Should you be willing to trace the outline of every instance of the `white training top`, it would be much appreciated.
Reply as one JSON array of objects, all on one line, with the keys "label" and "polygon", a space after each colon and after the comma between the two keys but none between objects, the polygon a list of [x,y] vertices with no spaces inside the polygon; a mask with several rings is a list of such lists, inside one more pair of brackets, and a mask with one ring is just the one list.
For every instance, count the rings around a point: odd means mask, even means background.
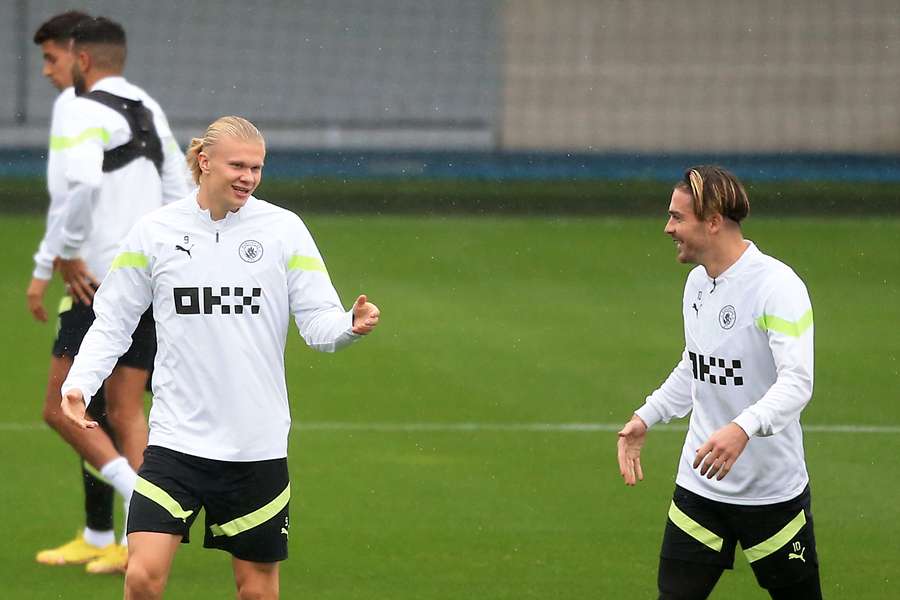
[{"label": "white training top", "polygon": [[[164,204],[181,198],[189,193],[187,166],[163,112],[157,102],[142,89],[127,82],[122,76],[101,79],[90,89],[105,91],[128,99],[139,100],[153,113],[155,126],[163,147],[164,161],[161,175],[150,159],[141,156],[118,170],[106,173],[102,172],[103,152],[127,143],[132,137],[131,130],[124,117],[112,109],[93,100],[77,96],[59,105],[59,112],[55,113],[48,160],[48,185],[51,192],[51,211],[53,211],[53,190],[62,195],[54,225],[48,228],[40,254],[44,256],[70,258],[81,257],[93,275],[101,279],[108,270],[119,244],[139,217]],[[45,265],[35,276],[50,277]]]},{"label": "white training top", "polygon": [[[746,505],[770,504],[788,500],[800,494],[808,483],[799,416],[811,398],[813,387],[813,320],[811,304],[805,285],[789,266],[760,252],[751,241],[738,261],[713,280],[701,265],[691,271],[686,282],[683,303],[685,349],[681,360],[660,388],[651,394],[636,412],[649,426],[692,412],[675,483],[704,497],[721,502]],[[696,452],[714,432],[733,420],[752,438],[724,480],[708,479],[692,467]]]},{"label": "white training top", "polygon": [[360,338],[352,332],[352,313],[344,311],[312,237],[298,215],[251,196],[245,206],[216,222],[198,205],[195,194],[144,216],[128,235],[94,300],[96,319],[84,341],[61,391],[77,388],[90,399],[131,342],[130,337],[142,313],[151,302],[159,341],[154,373],[149,443],[195,456],[226,461],[254,461],[286,457],[290,419],[284,371],[284,348],[291,314],[308,346],[330,353]]},{"label": "white training top", "polygon": [[55,256],[49,249],[50,240],[59,236],[60,217],[67,187],[61,156],[61,150],[54,141],[61,139],[60,114],[63,106],[70,102],[76,97],[73,87],[68,87],[59,94],[53,104],[50,128],[50,137],[47,156],[47,188],[50,200],[46,220],[45,233],[34,256],[35,267],[33,273],[34,278],[46,280],[52,279],[53,263]]}]

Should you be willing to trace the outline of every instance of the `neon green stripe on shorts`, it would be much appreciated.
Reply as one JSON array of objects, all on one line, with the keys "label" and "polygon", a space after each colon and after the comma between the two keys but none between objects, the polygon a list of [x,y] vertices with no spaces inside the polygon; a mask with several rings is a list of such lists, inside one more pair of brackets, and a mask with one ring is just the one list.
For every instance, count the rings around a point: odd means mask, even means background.
[{"label": "neon green stripe on shorts", "polygon": [[288,485],[277,497],[262,507],[248,514],[221,525],[210,525],[210,532],[216,537],[224,535],[230,537],[251,529],[267,521],[277,514],[287,505],[290,498],[290,485]]},{"label": "neon green stripe on shorts", "polygon": [[806,523],[805,513],[801,510],[798,515],[776,534],[764,541],[750,548],[744,550],[745,555],[750,563],[757,561],[775,552],[787,544],[803,527]]},{"label": "neon green stripe on shorts", "polygon": [[677,527],[704,545],[717,552],[721,551],[723,544],[723,539],[691,518],[677,507],[674,501],[672,501],[669,509],[668,516]]},{"label": "neon green stripe on shorts", "polygon": [[152,483],[138,476],[135,483],[134,491],[151,500],[163,508],[174,517],[184,521],[193,514],[193,510],[184,510],[179,503],[164,490]]}]

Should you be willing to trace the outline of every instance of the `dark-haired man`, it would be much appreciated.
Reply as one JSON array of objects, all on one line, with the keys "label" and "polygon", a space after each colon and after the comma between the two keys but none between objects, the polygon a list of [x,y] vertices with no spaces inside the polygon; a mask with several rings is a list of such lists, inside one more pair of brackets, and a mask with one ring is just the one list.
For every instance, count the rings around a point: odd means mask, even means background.
[{"label": "dark-haired man", "polygon": [[665,232],[675,240],[679,262],[697,264],[687,278],[682,307],[686,345],[681,360],[660,388],[651,394],[618,435],[618,463],[627,486],[644,479],[639,455],[648,429],[658,422],[692,413],[681,456],[661,552],[658,585],[661,599],[697,600],[707,598],[725,568],[732,568],[736,545],[739,541],[760,585],[776,600],[821,599],[809,486],[799,416],[813,394],[813,321],[811,304],[805,285],[789,266],[762,253],[753,243],[743,238],[740,223],[750,210],[745,190],[735,176],[719,167],[701,166],[689,169],[673,191]]},{"label": "dark-haired man", "polygon": [[[51,381],[54,397],[49,392],[44,419],[123,496],[126,512],[147,438],[147,426],[143,411],[143,394],[156,352],[155,327],[151,313],[146,314],[135,330],[132,344],[104,384],[107,396],[108,418],[116,430],[118,448],[103,430],[85,432],[71,426],[60,414],[58,390],[94,318],[91,303],[94,292],[109,269],[119,242],[142,215],[188,193],[186,166],[163,113],[156,101],[122,77],[126,53],[125,33],[120,25],[103,17],[82,19],[71,29],[71,77],[77,96],[60,108],[49,145],[59,163],[61,200],[43,245],[48,256],[53,257],[69,291],[60,316],[60,329],[54,348]],[[94,566],[93,572],[122,571],[127,560],[124,536],[109,557]]]},{"label": "dark-haired man", "polygon": [[[107,563],[117,561],[122,552],[116,548],[113,519],[114,489],[99,478],[96,470],[82,460],[82,476],[86,517],[84,529],[71,541],[60,546],[38,552],[35,559],[40,563],[54,565],[87,563],[86,570],[90,573],[105,572]],[[75,98],[72,77],[71,33],[75,26],[89,16],[79,11],[67,11],[51,18],[39,26],[32,39],[42,50],[42,73],[60,93],[54,103],[51,118],[51,137],[59,135],[59,114],[63,106]],[[39,322],[47,322],[48,316],[43,301],[45,292],[53,273],[54,256],[48,251],[48,240],[55,234],[66,190],[59,149],[52,146],[48,149],[47,174],[47,186],[50,199],[45,234],[34,257],[35,267],[26,295],[30,312]],[[59,383],[68,372],[72,356],[52,356],[44,410],[45,417],[50,423],[53,415],[58,415],[59,395]],[[106,417],[104,393],[102,387],[91,406],[92,412],[110,436],[115,436]],[[61,308],[68,306],[71,302],[65,302]]]}]

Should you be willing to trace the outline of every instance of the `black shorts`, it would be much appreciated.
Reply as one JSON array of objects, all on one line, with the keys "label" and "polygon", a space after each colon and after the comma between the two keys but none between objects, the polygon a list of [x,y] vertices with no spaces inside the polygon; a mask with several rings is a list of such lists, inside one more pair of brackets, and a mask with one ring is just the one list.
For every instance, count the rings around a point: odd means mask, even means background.
[{"label": "black shorts", "polygon": [[204,547],[222,549],[241,560],[269,563],[286,559],[288,550],[290,485],[286,458],[251,462],[226,462],[197,457],[158,446],[147,446],[129,508],[127,533],[146,531],[181,535],[183,543],[189,543],[189,531],[201,507],[205,510],[205,530]]},{"label": "black shorts", "polygon": [[752,506],[729,504],[710,500],[676,485],[663,540],[661,554],[662,558],[715,565],[728,569],[733,568],[735,548],[739,541],[760,585],[765,588],[775,588],[799,582],[816,573],[818,566],[811,510],[811,499],[809,486],[798,496],[788,501],[767,505]]},{"label": "black shorts", "polygon": [[[71,297],[65,296],[60,303],[58,335],[53,345],[52,354],[58,358],[63,356],[74,357],[78,352],[83,339],[95,318],[93,308],[78,301],[72,301]],[[132,367],[152,372],[157,346],[155,324],[151,308],[143,314],[132,335],[132,346],[118,359],[117,366]]]}]

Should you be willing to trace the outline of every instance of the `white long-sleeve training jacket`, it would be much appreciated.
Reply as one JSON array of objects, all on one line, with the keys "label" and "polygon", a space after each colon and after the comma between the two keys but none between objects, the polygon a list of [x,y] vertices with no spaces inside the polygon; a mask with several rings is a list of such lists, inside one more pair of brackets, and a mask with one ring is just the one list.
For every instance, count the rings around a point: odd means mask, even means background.
[{"label": "white long-sleeve training jacket", "polygon": [[[690,424],[678,466],[677,484],[704,497],[721,502],[746,505],[770,504],[788,500],[800,494],[808,483],[799,417],[812,396],[814,358],[812,309],[806,286],[789,266],[759,251],[751,241],[738,261],[714,280],[701,265],[691,271],[687,279],[683,300],[685,347],[681,360],[660,388],[653,392],[636,412],[649,426],[691,413]],[[745,449],[724,480],[708,479],[692,467],[696,451],[713,433],[733,420],[751,437]]]},{"label": "white long-sleeve training jacket", "polygon": [[155,361],[149,443],[195,456],[226,461],[254,461],[285,457],[291,420],[284,371],[284,349],[291,314],[308,346],[330,353],[360,338],[352,332],[352,313],[344,310],[309,231],[297,215],[251,196],[243,208],[216,222],[198,204],[194,194],[143,217],[125,240],[94,300],[95,319],[61,391],[79,388],[86,399],[92,397],[130,342],[130,337],[142,313],[152,301],[159,345]]},{"label": "white long-sleeve training jacket", "polygon": [[67,189],[61,152],[57,142],[62,137],[60,112],[64,106],[76,98],[73,86],[64,90],[57,96],[52,108],[50,128],[50,136],[47,157],[47,188],[50,200],[47,215],[44,235],[34,256],[35,265],[32,277],[39,279],[48,280],[52,278],[53,264],[55,256],[50,250],[53,240],[59,237],[59,232],[63,203]]},{"label": "white long-sleeve training jacket", "polygon": [[75,96],[63,102],[64,92],[54,107],[48,162],[48,188],[52,196],[47,229],[37,256],[34,277],[50,279],[53,257],[82,258],[93,275],[101,279],[108,270],[120,243],[139,217],[164,204],[184,197],[190,191],[186,164],[164,114],[158,103],[143,90],[119,76],[102,78],[90,89],[105,91],[128,99],[139,100],[153,113],[155,126],[162,144],[164,160],[161,174],[149,159],[140,157],[116,171],[103,173],[103,152],[127,143],[133,137],[126,119],[114,110],[93,100]]}]

